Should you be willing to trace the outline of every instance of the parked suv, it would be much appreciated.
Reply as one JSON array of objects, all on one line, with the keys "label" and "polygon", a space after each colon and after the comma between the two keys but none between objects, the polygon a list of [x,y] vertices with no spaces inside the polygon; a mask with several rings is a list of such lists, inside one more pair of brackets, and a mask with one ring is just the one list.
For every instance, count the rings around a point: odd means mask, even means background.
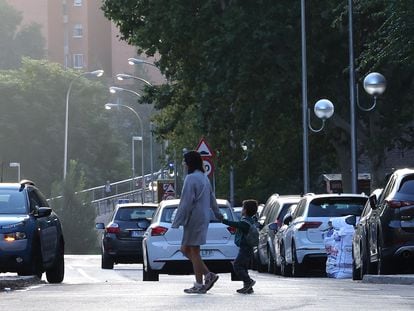
[{"label": "parked suv", "polygon": [[142,249],[141,245],[144,234],[150,223],[153,215],[157,207],[157,203],[140,203],[134,202],[132,203],[121,203],[117,204],[113,213],[111,220],[105,228],[104,223],[97,223],[96,228],[105,230],[102,236],[101,253],[101,269],[113,269],[115,263],[143,263]]},{"label": "parked suv", "polygon": [[298,203],[301,198],[300,196],[280,195],[274,194],[267,200],[259,220],[260,231],[259,232],[259,244],[257,247],[257,268],[259,272],[265,272],[274,273],[275,261],[275,251],[274,246],[275,230],[271,230],[268,226],[275,223],[278,229],[282,226],[282,220],[289,208],[291,206]]},{"label": "parked suv", "polygon": [[326,262],[326,254],[322,236],[323,231],[327,229],[329,219],[333,217],[340,217],[350,215],[360,216],[367,200],[367,196],[363,194],[306,194],[299,202],[291,217],[285,217],[284,222],[288,226],[284,232],[284,249],[280,251],[286,256],[282,262],[282,270],[285,271],[285,275],[289,275],[288,270],[294,276],[299,276],[303,274],[310,263],[318,260],[322,263]]},{"label": "parked suv", "polygon": [[64,240],[62,232],[61,224],[57,216],[49,206],[44,196],[35,186],[33,182],[27,180],[23,180],[19,183],[0,183],[0,272],[16,272],[20,275],[35,275],[40,278],[43,272],[46,272],[46,277],[49,283],[59,283],[63,281],[64,275]]},{"label": "parked suv", "polygon": [[[144,257],[143,270],[143,281],[159,281],[159,274],[192,274],[193,270],[191,262],[182,254],[180,250],[183,232],[182,226],[176,229],[171,228],[180,199],[162,200],[155,213],[151,224],[144,236],[142,244]],[[233,271],[232,263],[235,259],[238,252],[238,248],[234,243],[234,236],[236,229],[225,225],[215,218],[212,211],[207,236],[207,243],[201,246],[201,256],[207,266],[214,272],[224,272],[231,273],[232,280],[237,279]],[[218,206],[224,218],[232,221],[236,220],[232,208],[227,200],[217,199]]]},{"label": "parked suv", "polygon": [[364,211],[364,216],[357,228],[357,232],[363,228],[366,236],[360,239],[358,246],[356,242],[359,235],[355,236],[354,245],[354,279],[360,279],[366,273],[387,274],[397,272],[403,272],[405,268],[413,272],[414,244],[414,169],[401,169],[394,172],[390,177],[386,185],[381,193],[378,197],[374,194],[369,197],[369,204]]}]

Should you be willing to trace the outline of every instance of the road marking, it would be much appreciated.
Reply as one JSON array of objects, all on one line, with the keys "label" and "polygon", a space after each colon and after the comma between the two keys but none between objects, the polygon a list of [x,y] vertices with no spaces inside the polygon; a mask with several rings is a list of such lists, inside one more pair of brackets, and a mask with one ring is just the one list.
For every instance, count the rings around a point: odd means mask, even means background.
[{"label": "road marking", "polygon": [[79,273],[84,277],[96,283],[101,282],[101,281],[88,275],[83,269],[77,268],[79,269],[76,269],[78,272]]}]

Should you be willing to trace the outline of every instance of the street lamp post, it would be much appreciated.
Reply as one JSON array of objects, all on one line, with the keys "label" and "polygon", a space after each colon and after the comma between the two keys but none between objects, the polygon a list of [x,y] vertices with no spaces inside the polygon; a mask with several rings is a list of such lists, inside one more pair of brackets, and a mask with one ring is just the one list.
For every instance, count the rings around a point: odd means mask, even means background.
[{"label": "street lamp post", "polygon": [[16,162],[12,162],[8,165],[11,167],[17,167],[18,173],[18,182],[19,182],[21,178],[20,169],[20,163]]},{"label": "street lamp post", "polygon": [[138,77],[128,74],[117,74],[116,77],[119,81],[127,80],[129,79],[133,79],[138,80],[150,86],[153,86],[150,82],[142,78]]},{"label": "street lamp post", "polygon": [[[144,196],[143,194],[145,186],[144,173],[144,152],[143,125],[142,120],[138,113],[131,107],[126,105],[120,104],[107,103],[106,105],[105,103],[105,109],[109,110],[115,107],[123,107],[128,109],[133,112],[138,119],[139,121],[141,136],[141,176],[142,174],[141,179],[142,183],[141,184],[142,188],[141,193],[142,201],[144,204]],[[134,178],[136,176],[133,176],[133,180]]]},{"label": "street lamp post", "polygon": [[100,77],[103,75],[104,71],[102,70],[94,70],[96,71],[89,72],[85,72],[80,74],[76,77],[70,82],[69,87],[66,94],[66,100],[65,121],[65,128],[64,149],[64,161],[63,176],[63,180],[67,179],[66,178],[67,172],[67,166],[68,144],[68,118],[69,102],[69,98],[72,87],[74,82],[78,79],[83,76]]},{"label": "street lamp post", "polygon": [[153,66],[157,68],[158,68],[154,63],[146,61],[141,59],[135,58],[128,58],[128,63],[131,65],[145,64]]},{"label": "street lamp post", "polygon": [[138,97],[140,97],[142,96],[138,93],[132,90],[119,87],[113,86],[112,85],[109,89],[110,93],[114,94],[118,92],[125,92],[130,93]]}]

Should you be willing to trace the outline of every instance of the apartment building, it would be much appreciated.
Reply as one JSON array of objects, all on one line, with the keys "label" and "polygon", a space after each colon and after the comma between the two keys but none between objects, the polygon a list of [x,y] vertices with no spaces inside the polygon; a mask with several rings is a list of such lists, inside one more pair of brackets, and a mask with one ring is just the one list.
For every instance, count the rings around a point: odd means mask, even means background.
[{"label": "apartment building", "polygon": [[[131,71],[131,66],[127,63],[127,58],[136,56],[136,49],[118,38],[119,33],[115,25],[106,18],[100,8],[102,0],[5,0],[12,6],[23,14],[23,24],[26,25],[34,22],[42,26],[42,33],[46,42],[46,58],[51,61],[59,63],[66,68],[74,68],[87,71],[95,70],[99,68],[104,69],[106,76],[112,76],[118,73]],[[155,80],[160,78],[155,76]]]}]

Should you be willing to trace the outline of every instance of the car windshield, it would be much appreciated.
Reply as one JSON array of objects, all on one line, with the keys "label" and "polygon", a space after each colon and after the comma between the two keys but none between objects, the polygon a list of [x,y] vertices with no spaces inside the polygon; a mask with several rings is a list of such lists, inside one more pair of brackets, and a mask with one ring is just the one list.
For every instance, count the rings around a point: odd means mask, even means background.
[{"label": "car windshield", "polygon": [[366,202],[367,198],[360,198],[342,197],[340,198],[320,198],[314,200],[310,203],[308,213],[308,217],[340,217],[348,215],[353,215],[360,216]]},{"label": "car windshield", "polygon": [[0,190],[0,214],[25,214],[27,213],[26,206],[23,193],[22,192],[18,192],[14,193],[10,191]]},{"label": "car windshield", "polygon": [[[176,214],[176,211],[177,207],[175,206],[170,206],[172,207],[168,207],[164,208],[161,218],[161,222],[163,222],[172,223]],[[232,214],[231,212],[231,208],[230,208],[226,206],[219,206],[220,211],[224,218],[225,219],[229,220],[233,220]],[[211,211],[211,218],[210,223],[216,223],[221,222],[215,218],[212,209]]]},{"label": "car windshield", "polygon": [[156,208],[154,207],[121,207],[123,208],[119,208],[115,216],[115,220],[126,221],[141,219],[151,219]]}]

